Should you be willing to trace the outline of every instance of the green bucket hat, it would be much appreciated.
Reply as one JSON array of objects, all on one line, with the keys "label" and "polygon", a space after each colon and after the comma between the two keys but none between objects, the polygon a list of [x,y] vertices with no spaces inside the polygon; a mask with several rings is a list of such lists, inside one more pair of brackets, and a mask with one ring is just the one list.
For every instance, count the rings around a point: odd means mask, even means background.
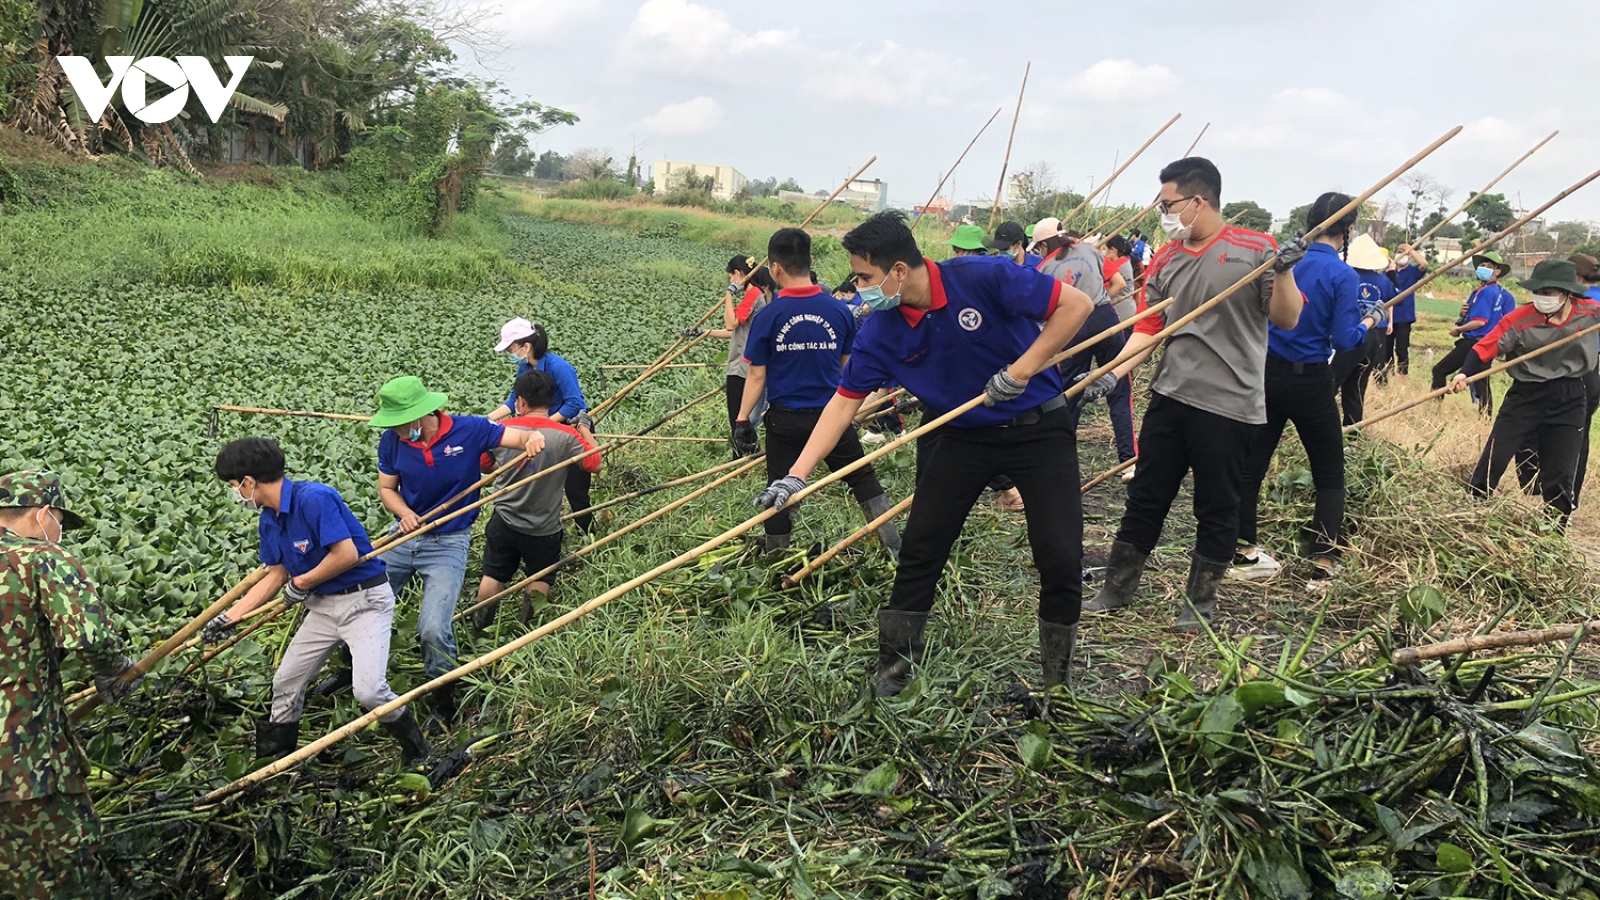
[{"label": "green bucket hat", "polygon": [[439,410],[449,401],[445,393],[428,391],[419,377],[413,376],[403,376],[391,380],[383,385],[378,395],[379,409],[369,422],[372,428],[388,428],[407,424]]},{"label": "green bucket hat", "polygon": [[1501,276],[1508,275],[1511,271],[1511,267],[1497,251],[1489,250],[1474,256],[1472,260],[1475,267],[1480,261],[1489,263],[1499,269]]},{"label": "green bucket hat", "polygon": [[1587,286],[1582,283],[1578,277],[1576,264],[1569,260],[1549,259],[1537,264],[1528,278],[1522,281],[1522,286],[1532,292],[1550,289],[1557,289],[1575,296],[1586,296]]},{"label": "green bucket hat", "polygon": [[966,224],[956,227],[951,240],[947,242],[953,248],[962,250],[979,251],[986,249],[986,238],[984,230],[980,226],[973,224]]},{"label": "green bucket hat", "polygon": [[51,472],[36,470],[13,473],[0,477],[0,507],[24,508],[47,507],[61,513],[64,529],[82,528],[86,524],[82,517],[67,508],[63,490],[59,477]]}]

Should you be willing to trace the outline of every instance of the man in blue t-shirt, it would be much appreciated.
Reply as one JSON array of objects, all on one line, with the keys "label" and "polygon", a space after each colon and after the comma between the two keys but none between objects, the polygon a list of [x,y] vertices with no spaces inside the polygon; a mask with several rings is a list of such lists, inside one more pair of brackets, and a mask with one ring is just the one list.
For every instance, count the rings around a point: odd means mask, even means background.
[{"label": "man in blue t-shirt", "polygon": [[879,616],[878,695],[892,696],[905,688],[925,646],[924,633],[943,568],[967,516],[988,482],[999,474],[1011,477],[1024,499],[1032,555],[1040,576],[1040,643],[1046,682],[1067,682],[1076,641],[1081,595],[1082,522],[1076,445],[1060,375],[1048,362],[1076,334],[1093,307],[1086,294],[1036,270],[994,257],[962,256],[937,264],[923,257],[901,213],[892,210],[869,218],[842,238],[864,302],[877,310],[863,324],[835,396],[829,400],[797,461],[756,499],[760,505],[782,508],[845,435],[865,396],[896,379],[924,404],[930,421],[981,395],[986,402],[919,440],[917,492],[909,516],[893,589]]},{"label": "man in blue t-shirt", "polygon": [[[786,474],[807,444],[823,410],[835,394],[845,361],[850,357],[858,326],[854,312],[811,280],[811,237],[800,228],[783,228],[769,239],[768,268],[779,290],[776,298],[753,317],[744,355],[749,364],[740,411],[731,431],[735,450],[748,456],[757,450],[757,433],[750,417],[765,391],[769,409],[764,417],[767,477],[774,480]],[[844,477],[869,523],[889,511],[891,506],[870,464]],[[838,437],[823,461],[832,469],[843,468],[864,455],[856,429],[851,427]],[[786,509],[764,522],[767,552],[778,552],[789,548],[793,515]],[[893,556],[900,552],[900,534],[891,520],[878,529],[879,539]]]},{"label": "man in blue t-shirt", "polygon": [[[405,535],[424,527],[422,517],[432,515],[438,526],[383,553],[391,585],[397,596],[415,575],[422,580],[423,590],[417,625],[426,675],[431,679],[454,668],[456,652],[452,621],[465,576],[476,509],[445,519],[479,499],[480,456],[501,446],[525,451],[535,457],[545,449],[543,435],[535,430],[508,429],[481,416],[450,416],[442,410],[449,398],[443,393],[427,391],[419,377],[407,376],[388,381],[379,392],[379,409],[368,424],[382,431],[378,444],[379,494],[384,507],[396,517],[396,529]],[[429,694],[434,718],[446,726],[453,722],[456,710],[453,684]]]},{"label": "man in blue t-shirt", "polygon": [[[1499,279],[1510,273],[1511,266],[1495,251],[1486,251],[1473,257],[1474,274],[1480,285],[1472,291],[1464,305],[1462,319],[1450,328],[1450,335],[1458,338],[1457,343],[1432,370],[1432,390],[1444,388],[1447,380],[1461,369],[1478,340],[1495,328],[1501,319],[1515,307],[1515,300],[1511,292],[1499,284]],[[1493,397],[1489,379],[1468,386],[1482,416],[1492,416]]]},{"label": "man in blue t-shirt", "polygon": [[[1379,361],[1380,375],[1392,358],[1395,369],[1403,376],[1409,373],[1411,333],[1417,319],[1414,291],[1392,307],[1391,330],[1384,343]],[[1426,257],[1409,243],[1402,243],[1395,252],[1392,269],[1388,274],[1398,293],[1403,293],[1414,287],[1425,277],[1428,264]]]},{"label": "man in blue t-shirt", "polygon": [[[285,651],[274,679],[270,713],[256,723],[256,757],[277,758],[296,749],[306,686],[341,642],[351,649],[355,698],[368,710],[397,699],[386,678],[395,597],[380,559],[361,560],[373,551],[367,533],[335,489],[319,483],[285,478],[286,458],[275,441],[248,437],[223,446],[214,463],[217,476],[230,484],[234,501],[246,510],[259,510],[259,559],[268,572],[233,607],[206,624],[201,638],[207,642],[225,641],[241,618],[282,592],[286,604],[304,604],[305,615]],[[430,749],[408,706],[381,718],[382,727],[400,742],[407,764],[426,758]]]},{"label": "man in blue t-shirt", "polygon": [[[556,395],[551,405],[549,419],[571,426],[592,443],[593,437],[587,412],[589,407],[582,393],[575,368],[562,357],[549,351],[549,338],[543,327],[519,316],[503,324],[496,351],[509,354],[518,363],[517,376],[534,369],[552,376],[556,386]],[[573,523],[583,532],[591,531],[593,514],[585,512],[591,505],[592,474],[579,468],[572,468],[565,478],[565,495],[574,515]],[[488,420],[498,422],[515,413],[515,390],[506,401],[488,414]]]}]

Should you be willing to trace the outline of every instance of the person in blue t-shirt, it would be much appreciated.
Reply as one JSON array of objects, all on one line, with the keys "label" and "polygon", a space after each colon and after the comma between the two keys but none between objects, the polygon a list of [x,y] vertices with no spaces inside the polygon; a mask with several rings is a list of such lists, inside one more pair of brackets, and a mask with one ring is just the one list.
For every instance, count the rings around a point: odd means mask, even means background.
[{"label": "person in blue t-shirt", "polygon": [[[1409,372],[1411,333],[1417,318],[1414,291],[1392,307],[1389,331],[1384,342],[1377,365],[1381,382],[1390,365],[1404,377]],[[1397,249],[1388,275],[1399,294],[1417,285],[1426,275],[1428,263],[1426,257],[1409,243],[1401,243]]]},{"label": "person in blue t-shirt", "polygon": [[[508,353],[517,363],[517,376],[534,369],[549,374],[556,383],[556,396],[550,408],[549,419],[575,428],[592,443],[591,421],[587,415],[588,405],[582,393],[575,368],[563,358],[549,351],[548,335],[542,326],[520,317],[506,322],[501,328],[501,340],[496,346],[496,352]],[[591,505],[592,474],[574,467],[566,476],[565,495],[574,515],[573,522],[580,531],[590,532],[594,516],[586,511]],[[498,422],[515,413],[515,397],[514,389],[507,400],[488,414],[489,421]]]},{"label": "person in blue t-shirt", "polygon": [[[1516,306],[1511,292],[1499,284],[1499,279],[1510,273],[1511,268],[1497,252],[1488,251],[1473,257],[1474,275],[1479,283],[1466,300],[1461,320],[1450,328],[1450,335],[1458,338],[1457,343],[1432,370],[1432,390],[1442,389],[1450,377],[1461,370],[1478,339],[1492,331],[1502,318]],[[1481,415],[1492,416],[1493,397],[1488,378],[1468,385]]]},{"label": "person in blue t-shirt", "polygon": [[1017,264],[1036,269],[1043,260],[1043,257],[1028,250],[1032,237],[1018,222],[1008,221],[1000,224],[996,229],[993,239],[987,242],[987,246],[1003,257]]},{"label": "person in blue t-shirt", "polygon": [[980,395],[985,402],[919,440],[917,492],[909,515],[893,588],[879,618],[878,696],[891,696],[905,689],[925,646],[924,634],[942,571],[971,508],[994,475],[1009,475],[1024,497],[1030,545],[1040,578],[1040,645],[1046,683],[1067,682],[1075,647],[1081,599],[1082,518],[1076,445],[1059,372],[1047,363],[1078,331],[1092,310],[1092,301],[1081,291],[1033,269],[993,257],[962,256],[937,264],[923,257],[902,213],[888,210],[866,220],[842,238],[862,299],[876,311],[864,321],[837,391],[821,414],[802,453],[756,500],[762,506],[782,508],[848,432],[864,397],[896,379],[925,405],[929,419],[949,412]]},{"label": "person in blue t-shirt", "polygon": [[[466,573],[473,524],[479,511],[475,509],[442,521],[479,498],[480,457],[500,446],[525,450],[531,457],[543,452],[544,438],[538,430],[509,429],[482,416],[450,416],[442,410],[449,400],[446,394],[428,391],[419,377],[403,376],[385,383],[378,394],[379,408],[368,424],[382,431],[378,444],[379,496],[385,508],[396,517],[396,530],[405,535],[424,527],[420,517],[439,509],[429,531],[383,553],[391,587],[397,596],[415,575],[424,582],[417,626],[427,678],[443,675],[455,666],[456,650],[452,622]],[[429,694],[434,718],[448,726],[455,718],[454,684]]]},{"label": "person in blue t-shirt", "polygon": [[[247,510],[259,510],[259,558],[268,573],[229,609],[206,624],[201,640],[211,643],[226,640],[241,619],[282,591],[286,604],[304,604],[305,614],[285,651],[273,681],[270,713],[256,722],[256,757],[277,758],[296,749],[307,686],[341,642],[349,647],[353,663],[353,683],[356,700],[369,710],[397,699],[386,678],[395,599],[382,560],[359,561],[373,550],[366,531],[334,488],[312,481],[293,481],[285,477],[286,459],[277,442],[260,438],[244,438],[223,446],[214,463],[215,474],[231,486],[234,501]],[[383,716],[380,725],[400,742],[407,765],[427,758],[430,748],[408,706]]]},{"label": "person in blue t-shirt", "polygon": [[[1343,413],[1343,424],[1348,427],[1364,419],[1364,397],[1386,333],[1381,329],[1373,329],[1366,334],[1363,344],[1353,349],[1336,351],[1333,361],[1334,391],[1339,395]],[[1373,304],[1386,305],[1398,295],[1394,285],[1383,272],[1390,262],[1370,235],[1361,234],[1351,240],[1346,251],[1346,260],[1359,278],[1359,302],[1363,310],[1370,309]]]},{"label": "person in blue t-shirt", "polygon": [[1152,255],[1147,242],[1143,239],[1141,229],[1135,228],[1130,231],[1129,238],[1132,243],[1132,252],[1136,258],[1140,260],[1142,267],[1150,264]]},{"label": "person in blue t-shirt", "polygon": [[[1385,320],[1382,305],[1362,301],[1360,276],[1342,257],[1360,210],[1352,210],[1308,247],[1305,257],[1294,267],[1294,280],[1305,300],[1296,327],[1286,330],[1269,323],[1264,385],[1267,424],[1252,426],[1239,497],[1237,550],[1227,577],[1264,582],[1276,576],[1282,567],[1258,542],[1258,511],[1260,492],[1287,423],[1292,422],[1309,460],[1314,488],[1314,510],[1309,529],[1313,563],[1321,577],[1331,577],[1337,570],[1345,505],[1344,442],[1330,356],[1362,348],[1370,333]],[[1320,223],[1351,202],[1350,196],[1331,191],[1316,198],[1305,220]]]},{"label": "person in blue t-shirt", "polygon": [[[757,313],[752,322],[745,355],[750,365],[740,412],[731,432],[735,450],[749,456],[757,450],[757,431],[750,417],[764,389],[769,404],[765,419],[766,469],[770,480],[784,476],[806,445],[819,418],[838,388],[841,371],[851,354],[858,327],[854,313],[811,279],[811,237],[800,228],[783,228],[769,239],[768,260],[772,279],[780,289],[774,301]],[[854,471],[844,478],[869,523],[892,508],[870,464]],[[824,460],[831,470],[841,468],[861,459],[863,452],[856,429],[851,426],[835,442]],[[764,522],[766,549],[770,553],[786,550],[791,542],[792,513],[784,510]],[[878,529],[878,538],[893,556],[900,552],[900,535],[892,520]]]}]

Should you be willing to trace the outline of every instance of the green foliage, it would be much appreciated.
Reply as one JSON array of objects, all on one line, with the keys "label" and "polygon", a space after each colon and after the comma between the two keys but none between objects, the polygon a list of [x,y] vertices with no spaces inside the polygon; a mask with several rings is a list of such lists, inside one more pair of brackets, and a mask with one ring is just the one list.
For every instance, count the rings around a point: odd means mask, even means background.
[{"label": "green foliage", "polygon": [[623,183],[614,179],[591,179],[570,182],[560,187],[556,192],[556,196],[569,199],[596,200],[623,200],[635,193]]},{"label": "green foliage", "polygon": [[1270,230],[1273,218],[1270,212],[1254,201],[1237,201],[1225,204],[1221,212],[1222,217],[1241,228],[1265,233]]},{"label": "green foliage", "polygon": [[1511,225],[1518,217],[1504,194],[1478,194],[1474,192],[1471,196],[1475,198],[1467,208],[1467,215],[1484,233],[1494,233],[1502,230]]}]

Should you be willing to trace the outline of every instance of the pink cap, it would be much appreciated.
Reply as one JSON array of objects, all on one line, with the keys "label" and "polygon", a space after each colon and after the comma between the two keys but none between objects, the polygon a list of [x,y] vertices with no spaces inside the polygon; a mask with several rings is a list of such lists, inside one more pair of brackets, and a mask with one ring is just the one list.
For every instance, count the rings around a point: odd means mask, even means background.
[{"label": "pink cap", "polygon": [[501,339],[495,348],[495,352],[505,352],[513,342],[525,339],[535,334],[535,327],[527,318],[517,317],[507,322],[502,326],[500,334]]},{"label": "pink cap", "polygon": [[1061,233],[1061,224],[1059,219],[1055,217],[1046,217],[1034,225],[1033,230],[1032,241],[1028,248],[1030,251],[1044,241]]}]

